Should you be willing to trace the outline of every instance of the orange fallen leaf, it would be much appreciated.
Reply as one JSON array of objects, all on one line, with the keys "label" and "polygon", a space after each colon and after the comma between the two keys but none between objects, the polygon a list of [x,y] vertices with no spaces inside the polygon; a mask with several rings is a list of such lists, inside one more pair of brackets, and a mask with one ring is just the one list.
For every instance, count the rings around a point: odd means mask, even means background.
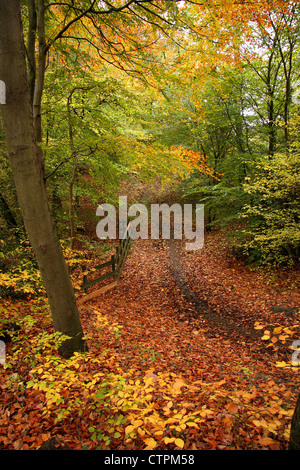
[{"label": "orange fallen leaf", "polygon": [[227,409],[229,412],[229,413],[233,414],[237,413],[239,408],[238,404],[232,402],[228,405]]},{"label": "orange fallen leaf", "polygon": [[260,445],[265,446],[267,446],[275,443],[276,442],[272,439],[268,437],[260,437],[258,441]]},{"label": "orange fallen leaf", "polygon": [[146,446],[145,450],[150,450],[154,449],[157,445],[157,442],[152,438],[148,438],[144,440],[144,444],[145,443],[147,447]]},{"label": "orange fallen leaf", "polygon": [[176,390],[180,390],[181,388],[181,387],[185,386],[185,387],[187,386],[186,382],[182,379],[177,379],[173,385],[173,388]]}]

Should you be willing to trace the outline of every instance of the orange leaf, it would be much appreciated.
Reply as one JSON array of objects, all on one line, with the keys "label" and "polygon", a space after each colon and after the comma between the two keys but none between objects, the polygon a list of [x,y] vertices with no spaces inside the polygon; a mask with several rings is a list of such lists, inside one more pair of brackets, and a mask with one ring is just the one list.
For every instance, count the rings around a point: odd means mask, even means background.
[{"label": "orange leaf", "polygon": [[148,438],[144,440],[144,444],[145,443],[147,447],[146,446],[145,450],[150,450],[154,449],[157,445],[157,442],[152,438]]},{"label": "orange leaf", "polygon": [[265,446],[273,444],[275,441],[272,439],[268,437],[263,437],[259,439],[259,444],[263,446]]},{"label": "orange leaf", "polygon": [[173,387],[175,389],[179,389],[184,386],[186,386],[186,384],[184,380],[182,379],[177,379],[174,384]]},{"label": "orange leaf", "polygon": [[229,404],[227,408],[229,412],[229,413],[234,414],[238,412],[238,408],[239,408],[237,404],[232,402],[232,403]]}]

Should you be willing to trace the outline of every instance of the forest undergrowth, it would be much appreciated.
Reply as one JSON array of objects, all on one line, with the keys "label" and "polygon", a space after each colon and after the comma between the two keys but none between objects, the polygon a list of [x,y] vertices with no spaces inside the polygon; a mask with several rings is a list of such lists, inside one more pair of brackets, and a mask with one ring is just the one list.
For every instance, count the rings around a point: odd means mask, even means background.
[{"label": "forest undergrowth", "polygon": [[[80,305],[81,318],[89,350],[86,354],[76,354],[69,360],[62,359],[56,354],[58,338],[53,332],[49,310],[45,299],[18,300],[2,299],[1,306],[2,316],[19,322],[21,329],[7,346],[7,362],[1,368],[0,445],[2,449],[39,449],[51,441],[71,449],[134,450],[147,449],[232,450],[287,449],[291,420],[298,394],[300,381],[298,368],[291,366],[292,342],[300,339],[299,323],[299,272],[290,270],[262,270],[251,267],[233,257],[220,233],[207,233],[203,250],[190,252],[178,248],[177,256],[167,240],[141,240],[134,242],[120,281],[116,288],[89,302]],[[181,269],[181,278],[176,267]]]}]

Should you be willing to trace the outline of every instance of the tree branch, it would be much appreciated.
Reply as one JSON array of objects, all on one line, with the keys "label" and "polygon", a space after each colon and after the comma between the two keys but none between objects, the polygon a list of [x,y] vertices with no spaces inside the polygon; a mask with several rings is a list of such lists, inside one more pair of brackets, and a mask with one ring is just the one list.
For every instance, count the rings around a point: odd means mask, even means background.
[{"label": "tree branch", "polygon": [[96,0],[93,0],[91,6],[76,17],[69,21],[65,26],[47,45],[45,49],[45,52],[48,52],[49,48],[71,27],[74,23],[78,21],[83,17],[88,14],[92,10],[94,5],[96,2]]}]

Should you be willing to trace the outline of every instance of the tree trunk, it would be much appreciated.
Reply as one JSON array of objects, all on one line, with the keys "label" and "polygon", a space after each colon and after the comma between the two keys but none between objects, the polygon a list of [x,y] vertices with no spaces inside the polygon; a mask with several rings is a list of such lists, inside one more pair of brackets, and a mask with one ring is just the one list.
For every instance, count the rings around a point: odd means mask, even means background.
[{"label": "tree trunk", "polygon": [[5,82],[7,91],[6,104],[1,106],[5,135],[19,203],[26,230],[37,260],[49,301],[54,326],[55,330],[67,335],[71,338],[63,343],[60,352],[64,357],[69,357],[76,351],[85,351],[85,344],[74,293],[67,268],[49,208],[42,168],[41,150],[36,143],[32,114],[32,108],[27,78],[25,55],[19,0],[0,0],[0,78]]},{"label": "tree trunk", "polygon": [[274,156],[275,151],[276,147],[276,129],[275,125],[274,108],[274,96],[273,91],[269,90],[268,97],[269,101],[268,102],[268,127],[269,141],[269,145],[268,150],[269,158]]},{"label": "tree trunk", "polygon": [[33,120],[35,132],[35,136],[36,142],[42,142],[42,130],[41,109],[42,95],[44,87],[44,81],[46,65],[46,61],[47,49],[45,37],[45,20],[44,15],[45,11],[44,0],[37,0],[37,21],[38,43],[39,44],[38,49],[38,64],[36,76],[36,80],[34,89],[33,102]]},{"label": "tree trunk", "polygon": [[33,102],[34,93],[36,76],[36,60],[35,56],[36,52],[35,48],[36,44],[37,15],[36,10],[35,0],[28,0],[28,12],[29,22],[28,29],[27,48],[28,70],[28,80],[30,92],[31,100]]},{"label": "tree trunk", "polygon": [[300,394],[299,394],[292,420],[289,444],[289,450],[300,450]]},{"label": "tree trunk", "polygon": [[73,167],[72,172],[71,179],[69,183],[69,214],[70,236],[71,241],[70,246],[71,250],[73,250],[75,245],[75,235],[74,212],[74,205],[73,190],[77,172],[78,162],[78,157],[75,149],[73,135],[73,131],[71,111],[72,96],[76,89],[75,87],[70,94],[67,101],[68,118],[68,122],[70,145],[72,154],[74,157]]}]

